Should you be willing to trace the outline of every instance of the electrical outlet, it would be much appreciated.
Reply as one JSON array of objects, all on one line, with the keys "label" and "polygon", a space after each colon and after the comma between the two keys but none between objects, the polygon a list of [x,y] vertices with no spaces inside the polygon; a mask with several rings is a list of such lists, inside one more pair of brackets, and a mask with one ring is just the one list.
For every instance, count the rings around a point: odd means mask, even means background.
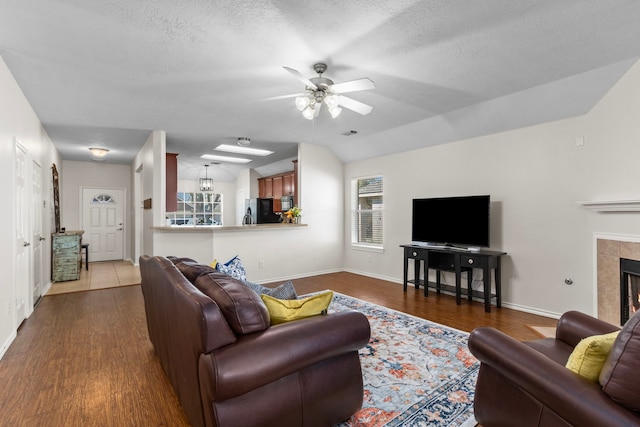
[{"label": "electrical outlet", "polygon": [[259,268],[264,268],[265,266],[265,262],[264,260],[260,260],[259,263]]},{"label": "electrical outlet", "polygon": [[372,257],[371,255],[367,255],[367,263],[372,263]]}]

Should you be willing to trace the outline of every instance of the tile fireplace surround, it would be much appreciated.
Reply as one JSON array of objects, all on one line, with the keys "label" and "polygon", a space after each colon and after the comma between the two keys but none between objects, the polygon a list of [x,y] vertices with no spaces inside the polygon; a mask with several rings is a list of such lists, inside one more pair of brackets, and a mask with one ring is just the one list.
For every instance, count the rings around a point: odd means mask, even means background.
[{"label": "tile fireplace surround", "polygon": [[616,325],[620,325],[620,259],[623,258],[640,261],[640,237],[629,237],[627,241],[624,237],[608,237],[596,236],[597,296],[598,318]]}]

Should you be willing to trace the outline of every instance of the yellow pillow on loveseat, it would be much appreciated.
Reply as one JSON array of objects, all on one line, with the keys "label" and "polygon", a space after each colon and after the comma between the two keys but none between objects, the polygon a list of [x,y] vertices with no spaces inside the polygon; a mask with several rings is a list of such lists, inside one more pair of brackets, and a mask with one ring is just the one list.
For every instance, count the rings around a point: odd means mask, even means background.
[{"label": "yellow pillow on loveseat", "polygon": [[591,336],[583,339],[576,345],[567,362],[566,367],[572,371],[594,382],[598,382],[599,376],[605,362],[619,331],[607,334]]},{"label": "yellow pillow on loveseat", "polygon": [[283,300],[275,298],[262,293],[261,297],[268,309],[271,319],[271,325],[273,325],[314,316],[322,314],[326,314],[329,305],[333,297],[333,291],[328,291],[305,298],[292,300]]}]

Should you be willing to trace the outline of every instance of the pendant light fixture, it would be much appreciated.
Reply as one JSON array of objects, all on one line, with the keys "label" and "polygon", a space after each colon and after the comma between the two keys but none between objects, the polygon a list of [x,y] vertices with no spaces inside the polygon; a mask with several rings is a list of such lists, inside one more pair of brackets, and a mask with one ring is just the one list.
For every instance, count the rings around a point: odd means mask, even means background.
[{"label": "pendant light fixture", "polygon": [[213,180],[212,178],[208,178],[208,173],[207,173],[209,165],[210,164],[205,164],[205,178],[200,178],[199,181],[200,190],[203,191],[212,191],[213,189]]}]

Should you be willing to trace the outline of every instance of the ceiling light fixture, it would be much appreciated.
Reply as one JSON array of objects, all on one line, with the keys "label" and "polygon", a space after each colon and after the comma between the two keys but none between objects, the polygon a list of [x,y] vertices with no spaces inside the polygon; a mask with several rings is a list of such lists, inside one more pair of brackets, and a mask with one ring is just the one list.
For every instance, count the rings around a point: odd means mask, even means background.
[{"label": "ceiling light fixture", "polygon": [[88,149],[94,156],[99,157],[104,157],[109,151],[108,149],[99,147],[92,147]]},{"label": "ceiling light fixture", "polygon": [[333,118],[337,118],[343,109],[339,107],[340,95],[327,92],[325,88],[321,87],[316,90],[309,90],[303,95],[296,98],[295,102],[297,108],[301,111],[304,118],[311,120],[318,115],[323,102],[326,105],[329,112]]},{"label": "ceiling light fixture", "polygon": [[223,144],[218,145],[214,150],[235,153],[242,154],[260,156],[267,156],[273,154],[273,151],[266,150],[264,149],[252,148],[244,146],[238,146]]},{"label": "ceiling light fixture", "polygon": [[332,118],[337,118],[344,107],[363,115],[367,115],[372,111],[372,107],[348,97],[341,95],[344,93],[374,89],[376,84],[369,78],[364,78],[336,84],[331,80],[322,76],[328,67],[325,63],[318,63],[313,66],[314,70],[318,73],[318,77],[314,77],[308,79],[298,71],[288,67],[283,68],[305,84],[305,92],[300,94],[288,95],[283,96],[283,98],[295,97],[295,103],[296,107],[306,119],[312,120],[319,115],[322,104],[325,104]]},{"label": "ceiling light fixture", "polygon": [[239,146],[246,147],[250,145],[251,143],[251,142],[250,138],[243,137],[239,137],[237,141],[237,143]]},{"label": "ceiling light fixture", "polygon": [[248,163],[252,161],[251,159],[242,158],[234,157],[221,156],[209,154],[206,154],[199,156],[203,159],[217,161],[221,162],[240,163]]},{"label": "ceiling light fixture", "polygon": [[207,171],[208,171],[209,164],[205,164],[205,178],[200,178],[199,180],[200,190],[203,191],[212,191],[213,189],[213,179],[208,177]]}]

